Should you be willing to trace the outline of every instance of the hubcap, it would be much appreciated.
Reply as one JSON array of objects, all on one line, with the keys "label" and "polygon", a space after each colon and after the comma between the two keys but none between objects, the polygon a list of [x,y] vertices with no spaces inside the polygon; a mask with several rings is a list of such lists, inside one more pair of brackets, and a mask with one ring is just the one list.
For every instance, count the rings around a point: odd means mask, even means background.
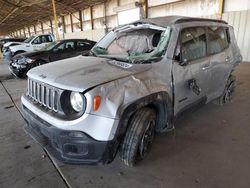
[{"label": "hubcap", "polygon": [[148,124],[146,129],[141,140],[141,142],[139,148],[139,154],[141,158],[145,158],[144,157],[147,153],[147,152],[150,148],[151,144],[152,145],[154,137],[154,124],[155,124],[154,120],[151,120]]}]

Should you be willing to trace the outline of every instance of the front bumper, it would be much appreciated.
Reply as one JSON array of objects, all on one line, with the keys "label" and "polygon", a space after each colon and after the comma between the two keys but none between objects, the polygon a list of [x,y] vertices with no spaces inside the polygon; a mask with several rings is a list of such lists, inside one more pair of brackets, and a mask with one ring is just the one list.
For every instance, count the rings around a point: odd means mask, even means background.
[{"label": "front bumper", "polygon": [[11,73],[15,76],[19,78],[21,78],[25,77],[28,70],[28,68],[27,67],[23,68],[18,68],[12,65],[12,62],[9,66],[9,69]]},{"label": "front bumper", "polygon": [[3,49],[3,58],[6,60],[11,60],[12,56],[11,52],[9,51],[4,51]]},{"label": "front bumper", "polygon": [[54,157],[61,161],[65,163],[76,164],[106,164],[112,162],[115,156],[117,148],[114,140],[108,141],[97,141],[92,138],[83,132],[77,131],[66,130],[60,129],[51,125],[40,118],[24,106],[23,105],[23,110],[25,119],[27,123],[25,127],[25,131],[35,140],[47,151]]}]

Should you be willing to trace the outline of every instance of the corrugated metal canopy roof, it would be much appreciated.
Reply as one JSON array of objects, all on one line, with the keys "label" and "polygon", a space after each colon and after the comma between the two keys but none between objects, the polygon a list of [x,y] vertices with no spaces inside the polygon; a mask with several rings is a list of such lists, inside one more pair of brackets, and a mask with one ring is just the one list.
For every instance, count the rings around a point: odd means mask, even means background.
[{"label": "corrugated metal canopy roof", "polygon": [[[53,16],[52,5],[52,0],[0,0],[0,35],[4,35],[14,31],[30,25],[35,24],[39,21],[44,21],[48,19]],[[58,16],[62,15],[66,15],[83,9],[105,1],[106,0],[56,0],[56,7]]]}]

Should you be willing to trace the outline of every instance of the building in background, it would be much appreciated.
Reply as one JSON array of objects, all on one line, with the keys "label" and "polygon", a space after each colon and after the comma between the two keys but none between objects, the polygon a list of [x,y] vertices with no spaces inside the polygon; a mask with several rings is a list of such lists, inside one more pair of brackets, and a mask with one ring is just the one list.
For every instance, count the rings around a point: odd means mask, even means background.
[{"label": "building in background", "polygon": [[[203,17],[221,19],[225,20],[234,27],[237,41],[243,55],[244,61],[250,61],[250,35],[248,34],[250,30],[250,19],[250,0],[243,0],[239,1],[233,0],[136,0],[109,0],[104,3],[99,4],[59,18],[59,22],[61,26],[61,38],[85,38],[98,41],[108,31],[112,28],[117,26],[120,24],[124,24],[145,17],[155,17],[173,15],[179,15],[195,17]],[[37,23],[35,26],[26,27],[20,30],[14,32],[10,35],[17,36],[26,35],[26,37],[35,33],[39,34],[51,32],[54,32],[55,28],[53,18],[52,20]]]}]

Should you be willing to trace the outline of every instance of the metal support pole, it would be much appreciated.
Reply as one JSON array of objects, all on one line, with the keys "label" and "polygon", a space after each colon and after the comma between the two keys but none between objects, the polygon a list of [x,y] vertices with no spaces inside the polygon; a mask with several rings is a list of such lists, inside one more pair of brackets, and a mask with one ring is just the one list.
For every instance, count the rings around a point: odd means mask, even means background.
[{"label": "metal support pole", "polygon": [[74,32],[73,21],[72,14],[70,14],[70,18],[71,32],[73,33]]},{"label": "metal support pole", "polygon": [[24,37],[26,37],[26,33],[24,28],[23,31]]},{"label": "metal support pole", "polygon": [[218,14],[220,17],[221,19],[222,17],[222,16],[224,5],[224,0],[219,0],[219,10]]},{"label": "metal support pole", "polygon": [[55,28],[56,32],[55,30],[56,35],[56,39],[59,40],[58,24],[58,21],[56,13],[56,7],[55,0],[52,0],[53,11],[55,24]]},{"label": "metal support pole", "polygon": [[107,2],[104,2],[104,23],[105,29],[105,33],[108,33],[107,18],[107,11],[106,6],[107,8]]},{"label": "metal support pole", "polygon": [[66,17],[62,16],[62,20],[63,34],[63,39],[65,39],[66,28],[65,23],[65,18]]},{"label": "metal support pole", "polygon": [[95,29],[94,28],[94,24],[93,15],[93,7],[91,5],[90,9],[91,23],[91,30]]},{"label": "metal support pole", "polygon": [[54,34],[53,25],[52,20],[50,20],[50,23],[51,33]]},{"label": "metal support pole", "polygon": [[42,34],[44,34],[43,22],[42,24],[42,22],[40,23],[41,25]]},{"label": "metal support pole", "polygon": [[82,11],[80,9],[79,13],[79,17],[80,27],[81,31],[83,31],[83,22],[82,15]]},{"label": "metal support pole", "polygon": [[36,25],[32,26],[34,27],[34,33],[37,34]]},{"label": "metal support pole", "polygon": [[30,37],[31,35],[30,27],[28,25],[28,31]]}]

